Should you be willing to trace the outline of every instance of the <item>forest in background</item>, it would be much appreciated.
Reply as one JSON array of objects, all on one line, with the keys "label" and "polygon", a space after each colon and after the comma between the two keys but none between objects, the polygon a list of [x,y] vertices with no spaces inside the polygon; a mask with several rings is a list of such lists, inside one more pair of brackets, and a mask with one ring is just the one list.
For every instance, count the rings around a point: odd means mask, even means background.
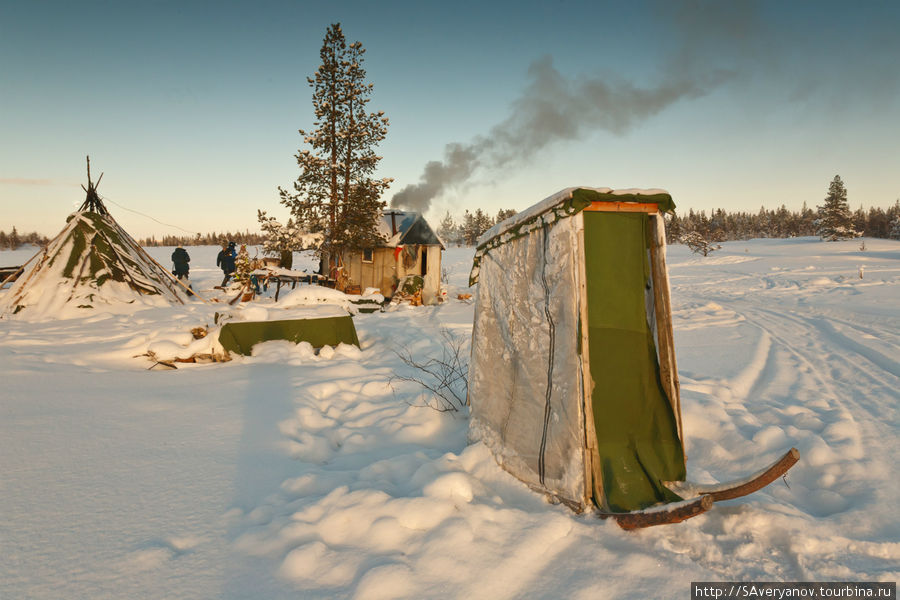
[{"label": "forest in background", "polygon": [[[666,217],[667,243],[679,243],[684,235],[690,232],[698,232],[711,241],[743,240],[757,238],[784,238],[816,235],[817,210],[804,204],[800,211],[790,211],[784,205],[774,210],[762,208],[757,212],[728,212],[720,208],[710,212],[690,210]],[[482,234],[495,224],[515,214],[514,210],[504,209],[492,217],[480,209],[473,212],[466,211],[461,218],[454,218],[448,211],[435,229],[445,244],[459,246],[472,246]],[[900,239],[900,199],[888,208],[873,207],[866,210],[862,207],[850,213],[853,227],[867,237]],[[220,245],[232,240],[239,244],[262,245],[266,236],[259,232],[228,232],[184,236],[168,235],[139,239],[141,246],[179,246]],[[50,241],[46,236],[33,232],[25,234],[18,233],[15,226],[8,233],[0,229],[0,249],[14,249],[24,244],[44,245]]]}]

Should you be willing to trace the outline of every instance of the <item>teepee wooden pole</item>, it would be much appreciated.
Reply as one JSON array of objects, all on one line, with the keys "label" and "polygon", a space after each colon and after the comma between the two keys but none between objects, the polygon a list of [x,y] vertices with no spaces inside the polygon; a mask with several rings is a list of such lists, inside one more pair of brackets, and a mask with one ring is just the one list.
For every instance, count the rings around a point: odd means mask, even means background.
[{"label": "teepee wooden pole", "polygon": [[42,248],[27,261],[16,271],[3,280],[0,284],[0,289],[9,282],[13,281],[25,268],[31,261],[42,253],[46,251],[46,249]]},{"label": "teepee wooden pole", "polygon": [[[106,243],[113,255],[122,267],[122,270],[131,282],[132,287],[138,292],[142,293],[145,288],[136,281],[129,271],[125,262],[116,250],[110,239],[98,228],[97,231],[97,236],[101,237]],[[183,301],[179,300],[183,305]]]},{"label": "teepee wooden pole", "polygon": [[[47,252],[50,246],[53,244],[66,232],[67,228],[62,228],[64,229],[45,245],[27,261],[22,266],[20,272],[33,260],[42,254],[44,255],[40,263],[38,264],[30,271],[26,280],[22,285],[24,287],[27,283],[34,275],[37,272],[41,269],[48,256]],[[6,284],[8,280],[5,280],[1,286]],[[21,299],[21,293],[19,297]]]}]

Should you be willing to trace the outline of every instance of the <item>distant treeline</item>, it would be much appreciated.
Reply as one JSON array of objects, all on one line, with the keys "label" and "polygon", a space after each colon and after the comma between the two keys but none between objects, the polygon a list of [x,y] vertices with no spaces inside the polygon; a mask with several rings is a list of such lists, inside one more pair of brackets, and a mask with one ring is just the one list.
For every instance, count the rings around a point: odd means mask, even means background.
[{"label": "distant treeline", "polygon": [[158,246],[197,246],[220,245],[233,241],[237,244],[256,245],[261,245],[266,238],[263,234],[246,231],[233,233],[232,232],[201,234],[193,236],[176,236],[168,235],[158,239],[155,236],[138,240],[139,245],[147,247]]},{"label": "distant treeline", "polygon": [[[742,240],[757,238],[784,238],[816,235],[817,211],[804,204],[800,211],[790,211],[783,205],[777,210],[768,210],[763,207],[756,213],[730,212],[720,209],[709,212],[688,210],[687,214],[677,214],[666,218],[667,243],[679,243],[682,235],[696,230],[712,241]],[[478,209],[473,213],[467,212],[458,224],[448,212],[438,226],[438,233],[448,243],[471,246],[482,233],[496,223],[516,213],[511,210],[503,210],[493,219]],[[266,237],[261,233],[245,231],[201,234],[193,236],[164,236],[158,239],[154,236],[138,240],[142,246],[179,246],[220,245],[234,240],[235,244],[262,245]],[[865,210],[861,207],[851,214],[853,227],[867,237],[888,238],[897,232],[896,224],[900,222],[900,199],[887,209],[873,207]],[[47,237],[34,232],[21,235],[14,226],[10,233],[0,230],[0,249],[15,249],[24,244],[44,245],[50,241]]]},{"label": "distant treeline", "polygon": [[[718,209],[707,215],[705,211],[695,212],[691,209],[685,214],[671,216],[666,218],[667,243],[678,243],[684,234],[695,231],[712,241],[743,240],[757,238],[784,238],[816,235],[817,211],[804,204],[800,211],[790,211],[784,206],[776,210],[760,209],[758,213],[730,212]],[[891,238],[894,224],[900,221],[900,199],[891,208],[885,209],[872,207],[867,211],[861,207],[852,213],[853,228],[861,232],[863,236],[877,238]]]},{"label": "distant treeline", "polygon": [[0,249],[14,250],[24,244],[46,245],[50,239],[35,232],[24,234],[19,233],[14,225],[10,233],[0,230]]}]

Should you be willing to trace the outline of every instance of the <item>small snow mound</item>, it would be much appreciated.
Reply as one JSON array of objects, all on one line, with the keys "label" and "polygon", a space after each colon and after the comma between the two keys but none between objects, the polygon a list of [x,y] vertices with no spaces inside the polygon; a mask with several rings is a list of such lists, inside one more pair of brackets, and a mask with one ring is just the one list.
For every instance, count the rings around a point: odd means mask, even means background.
[{"label": "small snow mound", "polygon": [[161,568],[172,556],[172,552],[168,547],[156,546],[158,547],[146,548],[133,552],[124,559],[124,567],[126,571],[139,572],[154,570]]},{"label": "small snow mound", "polygon": [[400,598],[409,596],[413,591],[412,582],[415,577],[407,566],[400,564],[390,564],[376,567],[367,572],[361,579],[353,597],[357,599],[375,600]]},{"label": "small snow mound", "polygon": [[843,496],[833,491],[829,490],[820,489],[812,492],[803,499],[803,504],[807,511],[814,516],[821,518],[845,511],[849,508],[850,504],[849,500]]},{"label": "small snow mound", "polygon": [[338,357],[357,359],[361,357],[361,350],[357,346],[341,342],[334,349],[334,355]]},{"label": "small snow mound", "polygon": [[769,450],[784,447],[788,442],[787,436],[782,428],[774,426],[770,426],[760,431],[752,437],[752,441],[759,446],[761,450]]},{"label": "small snow mound", "polygon": [[466,503],[471,502],[474,496],[471,479],[467,474],[459,472],[453,472],[439,477],[425,486],[423,490],[426,495],[431,497],[451,499],[461,499]]},{"label": "small snow mound", "polygon": [[249,306],[237,312],[237,316],[244,321],[267,321],[269,317],[269,311],[263,307],[257,306]]},{"label": "small snow mound", "polygon": [[385,298],[382,294],[380,289],[372,287],[370,288],[366,288],[361,297],[361,300],[376,302],[380,304],[384,302]]},{"label": "small snow mound", "polygon": [[299,364],[316,359],[313,347],[307,342],[296,343],[286,340],[271,340],[255,344],[252,349],[252,358],[261,360],[259,362]]},{"label": "small snow mound", "polygon": [[346,553],[339,554],[331,550],[321,541],[316,541],[293,549],[285,558],[279,570],[279,575],[290,580],[308,580],[313,581],[320,585],[341,586],[351,583],[356,574],[357,567]]},{"label": "small snow mound", "polygon": [[833,280],[826,277],[820,277],[809,280],[806,285],[809,287],[828,287],[836,285],[836,284]]},{"label": "small snow mound", "polygon": [[352,314],[357,314],[357,306],[352,302],[360,297],[352,297],[337,290],[316,285],[301,285],[278,301],[276,306],[280,308],[286,308],[328,305],[337,306]]},{"label": "small snow mound", "polygon": [[147,346],[147,353],[152,354],[156,360],[171,361],[177,358],[187,358],[201,354],[216,354],[224,352],[218,341],[218,329],[210,332],[203,338],[195,339],[189,331],[179,332],[162,332],[152,336],[152,340]]}]

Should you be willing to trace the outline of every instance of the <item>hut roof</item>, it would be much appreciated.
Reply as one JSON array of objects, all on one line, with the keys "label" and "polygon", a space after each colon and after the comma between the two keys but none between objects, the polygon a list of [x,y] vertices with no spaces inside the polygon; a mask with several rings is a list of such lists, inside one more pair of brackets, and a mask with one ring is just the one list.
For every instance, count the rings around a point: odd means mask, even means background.
[{"label": "hut roof", "polygon": [[390,210],[383,213],[378,225],[379,231],[387,240],[382,246],[387,247],[396,247],[402,245],[438,245],[444,250],[443,243],[421,214],[413,211]]}]

